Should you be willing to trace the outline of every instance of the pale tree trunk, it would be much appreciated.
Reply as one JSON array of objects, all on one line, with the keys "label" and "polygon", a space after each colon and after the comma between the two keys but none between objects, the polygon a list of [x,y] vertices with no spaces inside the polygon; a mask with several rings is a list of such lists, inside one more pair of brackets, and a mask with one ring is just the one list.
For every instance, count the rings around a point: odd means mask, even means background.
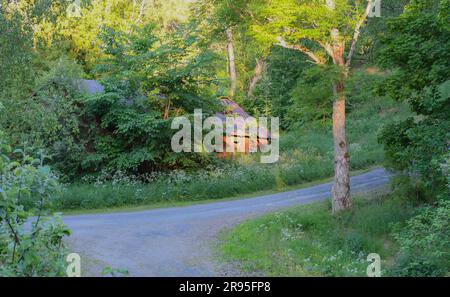
[{"label": "pale tree trunk", "polygon": [[[333,92],[334,96],[333,109],[333,129],[334,151],[334,167],[335,175],[334,184],[332,190],[332,209],[333,213],[350,208],[351,206],[349,175],[349,158],[347,141],[346,136],[346,118],[344,86],[344,77],[336,79],[333,83]],[[344,54],[345,50],[345,42],[340,36],[339,29],[335,28],[330,31],[332,42],[331,48],[327,47],[334,64],[342,69],[344,76],[346,76],[346,70]],[[335,6],[334,0],[327,0],[326,3],[329,9],[334,10]]]},{"label": "pale tree trunk", "polygon": [[148,0],[142,0],[140,7],[139,13],[137,19],[136,18],[135,22],[137,25],[140,21],[144,13],[144,11],[146,8],[146,3],[147,5],[146,1]]},{"label": "pale tree trunk", "polygon": [[339,212],[339,211],[351,208],[351,204],[349,176],[349,159],[348,146],[346,138],[346,114],[345,103],[344,86],[343,81],[335,81],[333,84],[333,89],[335,96],[335,100],[333,103],[333,129],[334,151],[334,167],[335,177],[332,192],[332,209],[333,213]]},{"label": "pale tree trunk", "polygon": [[233,98],[236,92],[237,78],[236,70],[235,59],[233,40],[233,34],[231,28],[226,29],[227,40],[227,44],[228,64],[228,70],[230,78],[230,96]]},{"label": "pale tree trunk", "polygon": [[[334,162],[335,178],[332,193],[332,209],[333,213],[343,210],[351,208],[349,168],[349,160],[348,145],[346,137],[346,132],[345,123],[346,119],[345,100],[345,92],[344,80],[347,78],[348,72],[360,33],[360,29],[367,18],[373,6],[373,0],[369,0],[366,9],[364,13],[356,25],[348,56],[346,62],[344,57],[345,47],[345,43],[339,34],[339,29],[331,29],[332,46],[325,45],[325,49],[332,57],[333,63],[342,69],[342,77],[333,82],[333,90],[335,98],[333,105],[333,128],[334,150]],[[326,4],[329,9],[334,10],[335,6],[334,0],[326,0]]]},{"label": "pale tree trunk", "polygon": [[338,29],[331,29],[331,36],[333,40],[332,49],[332,55],[333,63],[342,69],[343,73],[343,77],[336,79],[333,83],[333,93],[335,98],[333,104],[333,129],[334,151],[334,167],[335,177],[332,192],[332,209],[334,213],[347,209],[351,207],[349,176],[349,159],[348,146],[346,136],[346,125],[345,90],[344,81],[346,74],[344,52],[345,54],[345,44],[340,35]]},{"label": "pale tree trunk", "polygon": [[264,69],[265,61],[265,60],[261,58],[257,60],[257,63],[255,67],[254,74],[250,82],[248,91],[247,95],[248,97],[252,97],[253,96],[253,92],[258,82],[262,77],[263,70]]}]

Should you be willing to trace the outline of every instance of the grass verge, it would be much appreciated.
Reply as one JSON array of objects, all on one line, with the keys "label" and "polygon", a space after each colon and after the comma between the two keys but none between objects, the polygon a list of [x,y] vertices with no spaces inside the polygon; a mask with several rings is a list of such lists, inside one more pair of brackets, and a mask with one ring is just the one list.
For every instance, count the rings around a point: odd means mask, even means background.
[{"label": "grass verge", "polygon": [[[85,209],[62,209],[61,212],[65,215],[95,214],[100,213],[134,212],[161,208],[180,207],[200,204],[204,204],[223,201],[228,201],[251,198],[274,194],[284,192],[296,190],[330,182],[334,179],[331,177],[296,185],[286,186],[282,188],[252,192],[253,193],[236,195],[231,197],[195,200],[180,201],[174,200],[170,200],[163,202],[157,202],[138,205],[126,205],[114,207],[110,207]],[[380,167],[377,166],[373,166],[363,170],[356,170],[351,172],[350,175],[355,176]]]},{"label": "grass verge", "polygon": [[354,198],[354,205],[353,209],[335,216],[331,215],[331,206],[329,201],[304,205],[285,211],[279,212],[246,222],[230,230],[224,231],[221,237],[219,252],[225,262],[237,263],[238,267],[245,272],[250,273],[259,272],[264,275],[273,276],[366,276],[366,270],[368,265],[367,256],[371,253],[378,253],[382,260],[382,271],[393,264],[398,247],[390,235],[393,224],[405,221],[415,213],[415,208],[412,204],[379,192],[376,192]]}]

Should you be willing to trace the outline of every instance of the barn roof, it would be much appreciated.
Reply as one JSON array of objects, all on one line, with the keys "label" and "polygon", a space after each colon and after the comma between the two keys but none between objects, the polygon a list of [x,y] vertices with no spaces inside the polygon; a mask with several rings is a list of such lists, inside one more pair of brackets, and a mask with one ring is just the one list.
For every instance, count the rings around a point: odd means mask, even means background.
[{"label": "barn roof", "polygon": [[[244,120],[252,116],[248,114],[248,113],[235,102],[226,97],[222,97],[220,100],[221,103],[225,108],[224,112],[222,112],[216,113],[216,116],[221,119],[221,121],[225,123],[226,119],[226,117],[231,115],[234,116],[239,116],[243,118]],[[266,127],[260,126],[259,127],[258,126],[259,130],[258,138],[270,139],[271,138],[271,134],[267,129]],[[234,133],[237,129],[237,125],[235,125],[234,130],[231,132]]]},{"label": "barn roof", "polygon": [[77,86],[80,90],[85,92],[89,94],[103,93],[105,90],[103,86],[97,81],[95,80],[90,80],[80,79],[76,81]]}]

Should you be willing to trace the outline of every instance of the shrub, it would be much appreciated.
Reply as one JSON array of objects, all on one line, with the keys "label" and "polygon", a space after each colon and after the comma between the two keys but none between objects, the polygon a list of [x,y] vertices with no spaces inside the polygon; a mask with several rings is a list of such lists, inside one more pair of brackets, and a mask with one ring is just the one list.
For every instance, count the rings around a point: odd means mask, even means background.
[{"label": "shrub", "polygon": [[393,236],[400,246],[400,250],[397,263],[390,272],[392,275],[401,276],[444,276],[448,274],[450,267],[450,201],[446,200],[440,202],[434,207],[432,206],[424,207],[420,214],[408,220],[404,226],[397,224],[393,232]]},{"label": "shrub", "polygon": [[396,99],[408,102],[416,116],[386,126],[380,138],[385,147],[388,166],[401,172],[420,177],[424,185],[431,193],[431,199],[441,196],[449,196],[448,182],[442,167],[446,162],[448,155],[450,123],[448,115],[450,108],[450,66],[449,61],[450,45],[449,41],[450,31],[446,20],[450,6],[450,2],[445,0],[415,0],[409,2],[401,16],[391,19],[387,24],[387,29],[382,39],[383,48],[380,52],[380,61],[383,66],[393,70],[384,80],[377,91],[381,94],[387,94]]},{"label": "shrub", "polygon": [[[44,218],[45,210],[48,206],[52,197],[58,186],[57,180],[48,167],[43,165],[43,158],[35,159],[28,156],[22,151],[15,151],[13,155],[21,157],[13,161],[9,159],[11,152],[9,147],[0,138],[0,246],[0,276],[60,276],[65,273],[64,250],[62,239],[70,233],[64,226],[58,216],[54,216],[51,220]],[[29,219],[29,213],[25,211],[21,201],[34,198],[33,212],[38,216]],[[27,222],[31,222],[31,227],[27,227]]]}]

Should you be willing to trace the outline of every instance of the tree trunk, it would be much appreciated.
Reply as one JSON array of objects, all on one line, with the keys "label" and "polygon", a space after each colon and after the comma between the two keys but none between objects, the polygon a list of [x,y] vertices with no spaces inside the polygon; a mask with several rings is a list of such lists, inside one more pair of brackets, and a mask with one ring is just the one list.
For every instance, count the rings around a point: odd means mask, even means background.
[{"label": "tree trunk", "polygon": [[346,119],[345,101],[344,88],[344,84],[342,80],[333,82],[333,90],[336,98],[333,104],[333,128],[334,150],[334,165],[335,177],[332,192],[332,208],[333,214],[342,210],[351,208],[350,188],[349,179],[349,158],[348,147],[346,137],[345,125]]},{"label": "tree trunk", "polygon": [[233,41],[233,34],[231,28],[226,29],[227,39],[227,44],[228,64],[228,68],[230,79],[230,97],[234,97],[236,90],[237,78],[235,62],[234,48]]},{"label": "tree trunk", "polygon": [[170,96],[167,96],[167,99],[164,109],[163,119],[165,120],[169,118],[170,109],[171,107],[171,100]]},{"label": "tree trunk", "polygon": [[[332,46],[325,45],[325,50],[331,55],[334,64],[342,69],[342,77],[333,81],[333,90],[335,98],[333,105],[333,128],[334,150],[334,162],[335,178],[332,193],[332,209],[333,213],[343,210],[351,208],[349,169],[349,159],[348,146],[346,138],[345,123],[346,119],[344,85],[344,81],[347,77],[348,73],[348,68],[351,64],[352,59],[360,33],[360,29],[363,23],[367,18],[372,8],[373,0],[368,0],[367,7],[365,13],[356,25],[354,35],[346,63],[344,58],[345,48],[345,43],[344,39],[340,37],[340,33],[338,28],[333,28],[330,33],[332,40]],[[326,0],[327,7],[331,10],[335,10],[335,0]]]},{"label": "tree trunk", "polygon": [[265,61],[261,58],[257,60],[257,63],[255,67],[254,74],[250,82],[247,96],[250,97],[252,97],[254,89],[256,86],[258,82],[262,77],[262,73],[264,68]]},{"label": "tree trunk", "polygon": [[[351,208],[350,188],[349,179],[349,159],[348,146],[346,138],[346,118],[344,86],[344,81],[347,75],[344,56],[345,52],[345,41],[340,35],[339,29],[335,28],[330,31],[332,42],[332,58],[334,65],[338,66],[342,71],[342,76],[333,82],[333,93],[335,98],[333,104],[333,129],[334,151],[334,165],[335,177],[332,192],[332,212],[336,213],[342,210]],[[327,0],[327,4],[330,9],[335,10],[334,0]]]}]

